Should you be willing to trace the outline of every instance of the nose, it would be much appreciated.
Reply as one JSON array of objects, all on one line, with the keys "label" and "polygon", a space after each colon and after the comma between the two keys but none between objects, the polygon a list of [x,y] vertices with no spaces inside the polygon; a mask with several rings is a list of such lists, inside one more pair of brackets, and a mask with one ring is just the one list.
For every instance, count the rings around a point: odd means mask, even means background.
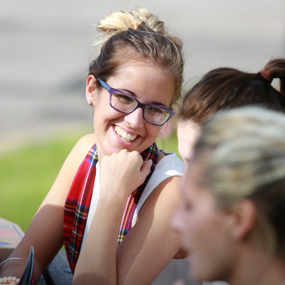
[{"label": "nose", "polygon": [[170,220],[170,224],[171,228],[175,230],[177,232],[181,233],[183,231],[183,227],[185,222],[183,218],[183,216],[181,208],[181,202],[180,204],[176,209],[176,210],[172,216]]},{"label": "nose", "polygon": [[125,117],[125,121],[133,128],[139,128],[143,126],[143,112],[142,108],[137,108],[136,110],[129,114],[126,114]]}]

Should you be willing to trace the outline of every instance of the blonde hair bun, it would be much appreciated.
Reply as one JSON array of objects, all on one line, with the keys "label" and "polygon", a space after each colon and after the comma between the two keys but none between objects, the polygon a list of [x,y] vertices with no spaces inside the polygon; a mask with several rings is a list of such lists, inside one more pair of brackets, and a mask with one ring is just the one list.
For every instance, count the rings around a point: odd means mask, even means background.
[{"label": "blonde hair bun", "polygon": [[108,16],[104,18],[100,23],[99,21],[98,30],[106,37],[101,43],[105,41],[113,35],[117,33],[131,29],[136,30],[143,22],[151,29],[157,32],[164,32],[164,22],[159,21],[158,17],[150,13],[147,9],[143,8],[137,8],[130,12],[124,11],[113,12]]}]

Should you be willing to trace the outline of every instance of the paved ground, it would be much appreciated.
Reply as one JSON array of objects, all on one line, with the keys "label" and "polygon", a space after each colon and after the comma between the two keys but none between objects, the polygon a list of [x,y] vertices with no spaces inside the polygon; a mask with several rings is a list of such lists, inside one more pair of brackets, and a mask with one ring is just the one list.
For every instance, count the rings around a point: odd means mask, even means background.
[{"label": "paved ground", "polygon": [[90,125],[90,115],[84,99],[84,81],[89,59],[95,54],[91,44],[95,34],[94,24],[102,17],[108,15],[110,11],[125,9],[129,10],[138,7],[145,7],[162,18],[170,29],[184,40],[186,62],[185,81],[200,75],[213,68],[221,66],[231,66],[250,71],[258,71],[271,57],[285,56],[285,20],[284,16],[285,0],[241,0],[237,1],[219,0],[215,1],[209,0],[194,1],[184,0],[169,1],[137,0],[106,1],[98,0],[52,0],[48,1],[28,0],[24,1],[2,0],[0,6],[0,153],[19,146],[23,142],[47,137],[60,132],[66,132],[84,125]]}]

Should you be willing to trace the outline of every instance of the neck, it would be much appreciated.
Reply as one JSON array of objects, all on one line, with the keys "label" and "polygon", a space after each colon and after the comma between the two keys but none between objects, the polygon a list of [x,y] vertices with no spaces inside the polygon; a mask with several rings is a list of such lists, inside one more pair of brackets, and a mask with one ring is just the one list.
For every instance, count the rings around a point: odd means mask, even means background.
[{"label": "neck", "polygon": [[250,285],[254,284],[263,285],[285,285],[285,263],[275,256],[270,255],[267,253],[263,252],[259,249],[247,247],[240,251],[239,256],[236,261],[234,272],[231,273],[231,277],[227,281],[232,285]]}]

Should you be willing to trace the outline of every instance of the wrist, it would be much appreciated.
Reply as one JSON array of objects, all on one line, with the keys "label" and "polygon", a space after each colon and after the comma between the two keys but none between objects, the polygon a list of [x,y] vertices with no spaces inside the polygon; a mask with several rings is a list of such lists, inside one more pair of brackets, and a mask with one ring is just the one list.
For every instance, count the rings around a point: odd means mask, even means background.
[{"label": "wrist", "polygon": [[123,188],[119,187],[117,189],[111,188],[113,189],[108,188],[110,189],[105,188],[105,189],[100,188],[100,200],[104,201],[104,203],[107,203],[111,205],[114,204],[123,203],[127,201],[129,194],[127,194],[124,190],[123,192]]},{"label": "wrist", "polygon": [[18,283],[20,280],[20,279],[16,277],[12,277],[10,276],[8,277],[4,277],[0,278],[0,284],[11,284],[9,283],[14,282],[18,284]]},{"label": "wrist", "polygon": [[[16,257],[10,257],[0,263],[0,272],[1,270],[0,284],[8,284],[12,283],[14,284],[16,283],[17,285],[20,279],[14,276],[13,277],[10,275],[14,275],[16,271],[19,273],[17,269],[20,266],[25,266],[26,260],[22,258]],[[10,268],[13,267],[13,269]]]}]

